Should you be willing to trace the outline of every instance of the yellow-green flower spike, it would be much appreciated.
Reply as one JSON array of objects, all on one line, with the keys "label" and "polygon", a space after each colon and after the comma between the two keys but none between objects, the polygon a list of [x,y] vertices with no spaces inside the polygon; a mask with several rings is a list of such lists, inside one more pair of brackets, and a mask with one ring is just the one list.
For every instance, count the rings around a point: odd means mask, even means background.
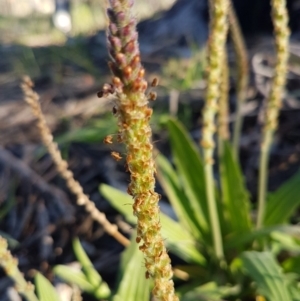
[{"label": "yellow-green flower spike", "polygon": [[284,88],[286,81],[287,66],[287,62],[289,54],[289,48],[288,48],[290,32],[288,26],[288,17],[285,0],[271,0],[272,8],[272,17],[274,29],[276,49],[277,57],[273,80],[272,87],[269,98],[267,103],[266,118],[266,122],[264,128],[265,132],[270,130],[274,132],[277,128],[278,120],[278,114],[281,107]]},{"label": "yellow-green flower spike", "polygon": [[216,258],[223,259],[223,245],[216,204],[214,188],[213,167],[213,155],[215,147],[214,136],[216,130],[215,123],[215,117],[218,110],[218,102],[220,95],[220,87],[222,79],[222,67],[224,63],[224,55],[228,26],[227,14],[229,5],[227,0],[210,0],[210,15],[211,19],[210,24],[210,31],[208,45],[208,65],[207,86],[206,99],[203,111],[203,127],[201,144],[203,149],[205,181],[209,215],[213,236],[213,242]]},{"label": "yellow-green flower spike", "polygon": [[256,227],[259,228],[263,225],[265,210],[266,195],[267,187],[267,170],[269,159],[269,152],[273,140],[273,136],[278,124],[278,116],[282,101],[286,79],[288,55],[289,55],[288,46],[290,32],[288,26],[288,15],[286,5],[286,0],[271,0],[272,12],[272,17],[274,29],[276,52],[277,56],[272,85],[269,97],[267,103],[261,148],[259,175],[258,200],[258,210]]},{"label": "yellow-green flower spike", "polygon": [[170,259],[166,251],[161,233],[160,214],[158,203],[160,197],[155,191],[155,163],[153,159],[153,146],[151,142],[152,131],[149,124],[152,113],[152,109],[148,105],[148,98],[145,93],[148,83],[144,80],[145,70],[141,65],[136,28],[136,21],[132,14],[133,0],[109,0],[110,6],[108,10],[109,23],[107,36],[109,53],[111,57],[110,68],[113,74],[111,85],[105,85],[106,89],[101,94],[114,93],[116,97],[115,115],[118,119],[119,134],[117,139],[126,145],[126,164],[131,176],[128,192],[134,199],[133,211],[137,218],[137,243],[141,243],[140,250],[144,253],[147,278],[152,277],[154,281],[153,293],[157,300],[171,301],[178,300],[174,292],[174,285],[172,279],[173,274]]}]

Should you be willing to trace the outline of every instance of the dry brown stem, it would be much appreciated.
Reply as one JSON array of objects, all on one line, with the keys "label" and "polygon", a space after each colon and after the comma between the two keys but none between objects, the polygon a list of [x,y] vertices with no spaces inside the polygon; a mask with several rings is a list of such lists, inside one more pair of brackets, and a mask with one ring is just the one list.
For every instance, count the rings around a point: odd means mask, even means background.
[{"label": "dry brown stem", "polygon": [[100,212],[95,206],[95,205],[84,192],[79,182],[75,180],[72,172],[68,168],[68,164],[62,157],[57,145],[53,140],[53,137],[46,123],[39,101],[39,97],[37,93],[32,90],[33,84],[29,77],[25,77],[21,86],[24,92],[25,100],[31,108],[33,113],[37,119],[37,126],[39,130],[40,136],[44,144],[52,158],[59,173],[66,181],[66,183],[71,192],[76,196],[77,204],[84,207],[87,212],[91,215],[94,220],[103,226],[104,230],[118,241],[125,246],[129,245],[129,240],[119,232],[116,225],[110,223],[107,219],[104,213]]}]

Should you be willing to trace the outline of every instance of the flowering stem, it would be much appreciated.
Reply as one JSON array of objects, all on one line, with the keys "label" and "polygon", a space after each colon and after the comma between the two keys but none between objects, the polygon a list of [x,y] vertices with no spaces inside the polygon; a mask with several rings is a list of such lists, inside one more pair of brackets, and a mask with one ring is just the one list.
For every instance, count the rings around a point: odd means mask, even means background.
[{"label": "flowering stem", "polygon": [[7,242],[4,238],[0,236],[0,266],[2,266],[7,275],[15,281],[17,291],[26,298],[27,301],[38,301],[38,299],[34,292],[34,285],[24,279],[24,277],[20,271],[18,267],[18,259],[14,258],[10,252],[7,248],[8,247]]},{"label": "flowering stem", "polygon": [[257,222],[256,227],[259,228],[262,226],[265,213],[265,205],[267,186],[268,181],[267,178],[268,174],[267,172],[267,168],[269,160],[269,154],[270,146],[272,142],[272,134],[269,130],[267,133],[265,133],[263,138],[264,142],[261,147],[261,151],[259,163],[259,181],[258,186],[259,184],[258,195],[258,207]]},{"label": "flowering stem", "polygon": [[210,9],[211,21],[210,25],[209,50],[207,89],[206,101],[203,112],[203,135],[201,143],[203,148],[204,164],[204,171],[206,183],[206,191],[208,203],[208,208],[213,238],[214,249],[216,257],[220,259],[224,258],[223,249],[223,245],[216,203],[214,187],[213,166],[213,154],[215,147],[214,139],[215,125],[215,116],[218,109],[218,100],[220,96],[220,88],[221,82],[222,66],[224,63],[224,54],[227,31],[227,22],[228,0],[210,0]]},{"label": "flowering stem", "polygon": [[256,226],[259,229],[263,224],[265,212],[265,206],[267,186],[267,172],[270,148],[273,140],[274,133],[278,125],[278,116],[281,105],[281,100],[283,95],[286,78],[288,55],[288,43],[289,39],[288,16],[286,6],[286,0],[271,0],[272,8],[272,16],[274,28],[275,40],[277,57],[271,91],[267,103],[263,133],[259,169],[258,203],[258,210]]},{"label": "flowering stem", "polygon": [[155,163],[153,159],[153,146],[151,142],[152,133],[149,123],[152,113],[152,109],[148,107],[148,98],[145,93],[147,87],[147,83],[144,78],[145,71],[141,64],[137,38],[136,21],[132,14],[133,0],[109,0],[110,6],[108,10],[109,24],[107,37],[109,51],[111,58],[110,67],[113,74],[112,83],[104,85],[100,96],[111,93],[116,96],[116,107],[114,112],[118,120],[118,140],[126,145],[126,163],[131,179],[127,192],[134,197],[133,211],[137,218],[137,243],[142,243],[139,248],[144,254],[146,271],[146,277],[152,277],[154,281],[153,295],[159,300],[169,301],[178,300],[174,291],[173,274],[170,260],[165,247],[161,233],[160,212],[158,202],[160,197],[155,191]]}]

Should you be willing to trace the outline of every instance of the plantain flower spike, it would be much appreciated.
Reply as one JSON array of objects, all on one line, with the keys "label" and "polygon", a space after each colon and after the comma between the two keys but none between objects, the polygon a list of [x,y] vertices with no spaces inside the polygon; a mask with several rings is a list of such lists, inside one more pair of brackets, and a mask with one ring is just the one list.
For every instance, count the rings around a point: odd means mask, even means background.
[{"label": "plantain flower spike", "polygon": [[[146,94],[147,83],[144,77],[145,71],[141,64],[136,27],[136,21],[132,14],[133,0],[109,0],[110,6],[107,11],[109,22],[107,36],[109,53],[111,57],[111,61],[109,65],[113,75],[110,91],[114,94],[116,101],[115,115],[118,119],[118,140],[126,145],[126,163],[131,179],[127,192],[134,197],[133,211],[137,219],[137,243],[141,243],[139,248],[144,254],[147,279],[151,276],[154,280],[153,294],[158,300],[170,301],[178,300],[174,292],[173,275],[169,256],[166,251],[161,233],[159,201],[159,196],[155,191],[155,164],[153,158],[153,146],[151,142],[152,133],[149,123],[152,113],[152,109],[148,107],[148,98]],[[105,88],[101,94],[105,94],[109,89]]]}]

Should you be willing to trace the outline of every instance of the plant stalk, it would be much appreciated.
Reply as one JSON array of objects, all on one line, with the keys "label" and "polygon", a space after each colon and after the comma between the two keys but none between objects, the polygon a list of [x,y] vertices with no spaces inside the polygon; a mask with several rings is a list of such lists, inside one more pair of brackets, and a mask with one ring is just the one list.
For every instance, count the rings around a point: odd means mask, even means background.
[{"label": "plant stalk", "polygon": [[243,118],[241,110],[242,106],[246,99],[246,95],[248,83],[248,74],[249,70],[248,63],[248,56],[245,43],[234,8],[232,3],[230,3],[228,15],[229,19],[229,29],[235,52],[237,64],[237,88],[236,115],[236,119],[234,124],[233,135],[233,139],[232,139],[234,155],[237,161],[238,160],[239,148],[241,131],[243,122]]},{"label": "plant stalk", "polygon": [[37,297],[34,292],[34,285],[31,283],[26,281],[23,275],[20,271],[18,267],[18,260],[12,256],[11,252],[7,249],[8,245],[6,239],[0,236],[0,265],[4,270],[7,275],[8,276],[13,279],[14,283],[15,281],[17,292],[23,296],[24,296],[27,301],[39,301]]},{"label": "plant stalk", "polygon": [[258,209],[256,227],[258,229],[262,227],[265,215],[265,209],[266,197],[268,182],[268,168],[270,148],[272,144],[274,133],[278,126],[278,117],[285,86],[286,78],[288,55],[288,44],[290,32],[288,26],[288,16],[286,6],[286,0],[271,0],[272,10],[272,17],[274,29],[276,52],[277,56],[272,85],[266,108],[265,119],[261,149],[259,172],[258,199]]},{"label": "plant stalk", "polygon": [[268,168],[269,156],[270,148],[272,141],[272,133],[268,131],[265,136],[264,139],[264,143],[261,148],[261,152],[259,164],[259,173],[258,194],[258,207],[257,222],[256,226],[257,228],[261,228],[265,214],[265,204],[266,196],[268,181]]},{"label": "plant stalk", "polygon": [[215,118],[218,107],[218,101],[220,97],[220,88],[222,80],[222,66],[224,62],[224,53],[227,34],[228,22],[227,23],[228,4],[228,0],[209,0],[210,8],[210,14],[211,18],[210,27],[210,34],[208,46],[208,64],[207,87],[207,91],[205,104],[203,112],[203,134],[201,144],[203,148],[204,166],[205,181],[209,215],[212,231],[212,237],[215,255],[218,259],[222,259],[224,257],[222,237],[219,221],[214,189],[213,164],[213,155],[215,147],[214,136],[215,130]]},{"label": "plant stalk", "polygon": [[128,246],[130,242],[123,234],[119,232],[117,226],[108,221],[105,214],[97,209],[95,205],[84,192],[79,182],[75,180],[73,174],[68,167],[68,162],[63,159],[57,145],[53,140],[54,140],[53,136],[47,124],[44,116],[42,112],[39,100],[39,95],[33,91],[33,83],[29,77],[25,76],[21,86],[24,94],[24,98],[31,108],[34,115],[37,119],[37,128],[39,131],[40,136],[44,144],[52,158],[57,170],[64,179],[65,179],[67,186],[76,197],[78,206],[82,206],[83,205],[85,209],[95,221],[102,225],[105,231],[123,245]]}]

